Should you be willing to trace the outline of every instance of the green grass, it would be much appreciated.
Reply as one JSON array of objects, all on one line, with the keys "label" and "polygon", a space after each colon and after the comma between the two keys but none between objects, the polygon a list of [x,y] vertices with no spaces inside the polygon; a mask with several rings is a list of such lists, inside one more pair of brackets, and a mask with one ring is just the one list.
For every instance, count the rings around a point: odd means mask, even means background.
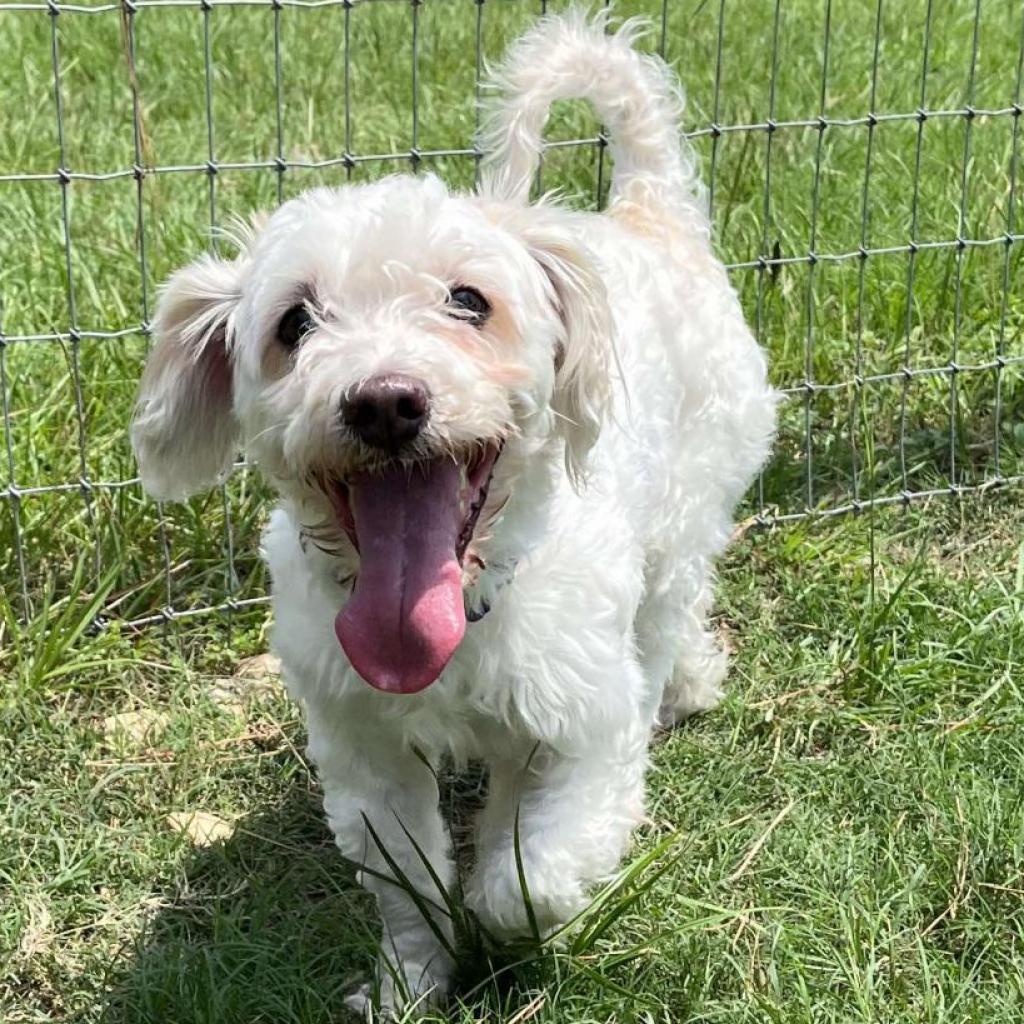
[{"label": "green grass", "polygon": [[[8,337],[69,331],[73,293],[77,329],[129,332],[116,338],[10,344],[3,355],[14,474],[0,458],[0,486],[73,485],[72,491],[26,495],[18,512],[30,603],[53,581],[66,589],[83,550],[117,571],[113,593],[119,618],[147,615],[166,603],[182,609],[207,603],[212,591],[257,596],[266,584],[253,543],[267,495],[253,478],[240,475],[229,487],[230,524],[220,494],[159,514],[135,488],[97,488],[86,505],[77,481],[124,481],[135,474],[124,427],[148,342],[138,327],[151,316],[156,284],[209,244],[211,187],[218,224],[316,184],[363,180],[412,166],[402,159],[326,169],[228,170],[147,175],[141,188],[142,235],[133,177],[69,184],[70,289],[57,181],[0,182],[0,325]],[[872,447],[877,495],[946,486],[955,460],[957,482],[978,483],[1000,472],[1020,474],[1024,449],[1024,364],[958,375],[953,402],[948,374],[880,381],[855,394],[854,374],[898,374],[904,367],[988,364],[999,350],[1019,359],[1024,318],[1021,243],[970,248],[960,257],[951,248],[919,252],[910,289],[907,253],[828,263],[736,271],[735,281],[782,387],[813,381],[836,387],[794,397],[784,412],[777,457],[763,480],[763,503],[784,513],[850,501],[858,459]],[[920,176],[916,188],[917,120],[828,128],[820,139],[817,128],[782,127],[771,136],[771,186],[766,210],[767,131],[701,135],[694,143],[713,185],[716,243],[727,262],[808,254],[821,253],[855,252],[863,239],[869,247],[906,246],[916,205],[918,241],[950,241],[959,233],[979,241],[1022,230],[1024,133],[1012,115],[932,118],[921,129]],[[349,132],[346,138],[345,8],[283,8],[280,13],[281,92],[275,90],[274,11],[263,7],[215,7],[208,16],[213,152],[220,165],[274,159],[280,99],[282,155],[296,162],[407,151],[412,141],[412,6],[375,0],[349,10]],[[135,162],[131,82],[139,92],[142,163],[149,167],[203,166],[208,158],[203,12],[196,7],[143,7],[134,20],[134,51],[129,50],[118,10],[57,18],[66,165],[76,172],[123,172]],[[775,119],[864,117],[871,106],[876,0],[788,0],[780,6],[774,98]],[[774,4],[725,5],[717,108],[718,5],[704,0],[670,3],[665,50],[689,92],[688,126],[764,123],[770,110]],[[484,60],[494,60],[536,11],[526,0],[430,0],[418,7],[417,144],[422,151],[470,146],[476,121],[474,79],[477,12]],[[1022,20],[1016,0],[982,3],[972,94],[973,4],[931,0],[933,25],[923,100],[928,109],[1003,109],[1020,100]],[[45,12],[0,10],[5,56],[0,65],[0,173],[53,174],[60,163],[51,68],[51,19]],[[883,4],[874,108],[881,113],[912,113],[920,105],[923,31],[928,0]],[[551,151],[543,182],[592,207],[610,178],[594,146]],[[592,138],[599,128],[586,106],[566,104],[555,110],[551,138]],[[471,157],[427,158],[420,165],[460,187],[473,183]],[[0,572],[15,574],[13,514],[6,509],[0,523]],[[660,13],[657,0],[630,0],[621,12]],[[966,132],[970,132],[968,188],[960,204]],[[821,98],[826,10],[830,12],[827,78]],[[224,572],[228,533],[238,554],[233,574]],[[866,205],[862,191],[869,136],[873,151]]]},{"label": "green grass", "polygon": [[[943,501],[923,508],[747,535],[734,549],[722,576],[721,623],[737,649],[729,696],[720,709],[674,732],[654,749],[649,824],[637,834],[637,858],[670,836],[674,845],[628,886],[603,934],[595,910],[579,948],[548,951],[490,981],[486,962],[463,964],[470,989],[447,1019],[509,1021],[533,1004],[537,1021],[1010,1021],[1024,1013],[1024,723],[1020,687],[1024,674],[1024,511],[1010,499],[963,507]],[[372,965],[372,914],[329,839],[302,746],[299,714],[277,693],[234,714],[216,696],[216,683],[241,655],[264,646],[257,621],[241,624],[230,648],[220,627],[190,635],[183,655],[155,631],[138,640],[107,632],[42,665],[18,652],[42,633],[42,624],[18,628],[7,619],[1,667],[13,688],[0,735],[0,880],[7,894],[0,905],[0,1015],[5,1021],[210,1022],[323,1022],[339,1019],[341,997]],[[167,825],[169,814],[212,813],[232,824],[228,839],[196,848]],[[105,716],[141,710],[160,717],[147,738],[134,742],[103,729]],[[73,658],[71,675],[52,673]]]},{"label": "green grass", "polygon": [[[737,649],[730,697],[720,710],[674,733],[654,752],[650,825],[638,834],[637,858],[677,840],[624,889],[625,906],[594,910],[574,948],[544,951],[490,983],[486,961],[463,965],[473,987],[453,1021],[1006,1021],[1024,1017],[1021,941],[1024,841],[1020,693],[1024,600],[1020,492],[747,534],[723,572],[721,620]],[[133,486],[30,494],[0,501],[0,1016],[5,1021],[315,1022],[341,1019],[341,998],[372,963],[373,915],[328,839],[295,710],[276,693],[238,709],[222,693],[239,657],[266,648],[260,610],[141,632],[91,629],[95,612],[115,621],[265,592],[256,546],[268,494],[243,470],[221,492],[160,512]],[[910,290],[907,254],[877,255],[861,261],[736,271],[734,281],[770,356],[776,384],[840,384],[786,405],[777,455],[762,481],[764,504],[786,512],[863,497],[948,484],[980,482],[1000,472],[1024,473],[1024,366],[960,374],[953,403],[946,375],[849,386],[854,376],[926,367],[1023,355],[1022,244],[919,253]],[[141,187],[146,267],[139,260],[137,183],[129,176],[68,186],[71,274],[66,273],[60,186],[54,181],[0,181],[0,325],[6,336],[123,330],[116,338],[11,343],[0,349],[13,475],[0,451],[0,489],[98,481],[127,481],[134,473],[125,431],[157,282],[209,244],[211,184],[206,173],[147,174]],[[826,129],[804,128],[782,127],[771,136],[771,189],[765,214],[766,131],[694,140],[713,186],[716,243],[727,262],[819,252],[906,245],[915,202],[919,240],[986,239],[1021,230],[1024,129],[1004,114],[970,121],[969,186],[962,203],[966,118],[930,118],[921,132],[921,174],[915,191],[916,120]],[[78,173],[123,170],[135,162],[130,81],[138,83],[146,167],[205,164],[208,152],[201,10],[174,6],[141,9],[130,66],[119,11],[57,17],[67,166]],[[412,13],[407,3],[365,2],[349,11],[351,135],[345,137],[344,8],[281,9],[281,153],[292,162],[407,151],[412,139]],[[769,115],[774,5],[726,3],[718,107],[715,86],[719,4],[682,0],[670,4],[665,49],[689,92],[688,125],[762,123]],[[774,118],[863,117],[871,107],[875,0],[831,3],[827,84],[821,101],[825,0],[785,0],[780,11]],[[465,148],[473,138],[476,13],[486,59],[494,59],[540,5],[510,0],[428,0],[418,8],[418,148]],[[215,157],[221,164],[271,160],[279,153],[271,7],[214,7],[209,17]],[[53,173],[59,163],[47,13],[0,9],[0,174]],[[218,223],[309,187],[410,169],[404,159],[325,169],[219,170],[212,188]],[[884,3],[875,111],[904,114],[919,107],[925,0]],[[1019,103],[1022,20],[1019,1],[985,0],[971,102],[981,110]],[[935,0],[924,106],[947,110],[967,103],[975,5]],[[598,204],[609,177],[593,147],[551,151],[543,179],[582,207]],[[169,814],[216,814],[234,828],[226,841],[196,848],[167,824]],[[588,110],[564,104],[553,119],[551,138],[590,137],[599,129]],[[466,157],[424,157],[421,168],[468,187],[474,163]],[[102,725],[111,714],[155,714],[153,732],[135,741]],[[861,196],[869,133],[873,153],[866,207]],[[659,14],[660,3],[631,0],[619,9]]]}]

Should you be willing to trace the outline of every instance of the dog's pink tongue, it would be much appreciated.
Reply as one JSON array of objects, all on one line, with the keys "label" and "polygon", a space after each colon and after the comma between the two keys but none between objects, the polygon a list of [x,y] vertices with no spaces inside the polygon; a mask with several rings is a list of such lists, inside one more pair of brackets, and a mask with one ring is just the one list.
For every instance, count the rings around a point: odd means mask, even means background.
[{"label": "dog's pink tongue", "polygon": [[399,467],[383,474],[356,478],[351,484],[350,499],[360,557],[360,567],[353,594],[335,620],[335,632],[352,665],[367,682],[382,691],[416,693],[437,679],[462,639],[466,625],[459,563],[455,553],[462,522],[459,509],[460,473],[455,461],[437,460],[428,465],[407,469]]}]

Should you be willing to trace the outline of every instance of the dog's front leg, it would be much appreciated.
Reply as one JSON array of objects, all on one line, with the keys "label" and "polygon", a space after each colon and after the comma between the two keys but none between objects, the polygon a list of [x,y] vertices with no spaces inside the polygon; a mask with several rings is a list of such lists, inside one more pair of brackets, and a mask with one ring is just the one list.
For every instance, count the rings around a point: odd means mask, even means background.
[{"label": "dog's front leg", "polygon": [[[454,877],[449,844],[439,811],[437,783],[431,770],[405,740],[399,722],[370,723],[341,704],[309,702],[309,751],[318,765],[329,823],[341,852],[361,867],[360,882],[376,896],[383,924],[378,971],[379,1009],[397,1009],[413,1001],[434,1002],[445,993],[451,972],[451,920],[430,869],[448,890]],[[353,1009],[364,1010],[374,994],[368,985],[348,1000]],[[415,897],[397,877],[399,871],[415,890]]]},{"label": "dog's front leg", "polygon": [[[499,937],[527,937],[535,926],[543,937],[583,908],[587,886],[613,873],[628,843],[631,831],[643,816],[646,732],[639,728],[574,757],[539,747],[527,761],[492,764],[489,799],[479,821],[476,869],[467,888],[467,902],[488,929]],[[519,874],[515,838],[518,831],[520,861],[534,920],[531,924]]]}]

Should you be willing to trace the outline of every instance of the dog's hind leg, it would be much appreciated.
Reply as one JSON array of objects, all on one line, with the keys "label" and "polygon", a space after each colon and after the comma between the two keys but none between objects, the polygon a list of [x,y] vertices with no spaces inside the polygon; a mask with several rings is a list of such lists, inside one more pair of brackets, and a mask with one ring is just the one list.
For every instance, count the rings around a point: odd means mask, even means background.
[{"label": "dog's hind leg", "polygon": [[666,729],[691,716],[714,707],[723,698],[722,687],[728,668],[728,656],[714,632],[707,628],[703,609],[691,609],[684,613],[680,628],[680,650],[670,679],[665,687],[658,715],[658,723]]},{"label": "dog's hind leg", "polygon": [[713,708],[722,698],[722,687],[728,668],[728,655],[706,620],[713,598],[709,580],[696,593],[692,581],[706,571],[703,563],[694,562],[654,589],[642,605],[637,617],[636,632],[642,665],[655,701],[651,708],[660,727],[669,728],[692,715]]}]

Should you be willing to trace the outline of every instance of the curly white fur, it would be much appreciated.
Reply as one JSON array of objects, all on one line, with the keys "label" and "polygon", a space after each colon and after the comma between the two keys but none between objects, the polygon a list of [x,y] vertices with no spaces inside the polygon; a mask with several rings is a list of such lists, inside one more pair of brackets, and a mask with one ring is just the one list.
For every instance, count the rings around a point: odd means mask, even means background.
[{"label": "curly white fur", "polygon": [[[711,253],[701,188],[678,130],[679,89],[663,63],[634,52],[635,22],[608,36],[605,22],[572,13],[544,19],[515,46],[498,78],[503,90],[487,135],[493,155],[479,196],[454,196],[435,178],[392,177],[371,185],[309,192],[276,210],[230,262],[204,259],[173,276],[163,293],[155,325],[158,343],[145,372],[132,435],[145,485],[160,497],[179,497],[219,480],[239,439],[283,496],[264,537],[274,592],[275,641],[291,692],[307,706],[310,751],[320,769],[326,813],[343,854],[369,867],[363,883],[377,895],[384,924],[382,955],[398,972],[381,971],[382,1003],[445,991],[452,966],[443,946],[404,891],[377,876],[391,870],[366,831],[367,819],[409,879],[428,897],[437,892],[410,834],[446,886],[454,873],[433,774],[420,758],[483,758],[490,766],[490,797],[481,819],[468,902],[493,932],[516,935],[527,928],[512,846],[517,808],[526,878],[541,928],[552,929],[579,908],[588,885],[613,871],[643,810],[647,746],[659,710],[670,717],[710,707],[718,698],[726,658],[707,626],[715,561],[730,537],[733,508],[766,458],[774,430],[776,397],[766,382],[766,366],[721,266]],[[359,679],[334,637],[333,618],[348,597],[360,558],[334,520],[321,481],[367,465],[367,453],[337,428],[338,402],[368,377],[381,372],[415,374],[433,395],[429,423],[412,454],[461,453],[495,440],[505,445],[471,553],[486,569],[464,577],[467,604],[491,611],[473,624],[437,683],[415,695],[382,694]],[[527,201],[550,103],[571,96],[591,99],[609,129],[615,168],[609,210],[597,216]],[[461,281],[489,296],[495,313],[481,331],[445,314],[447,291]],[[316,326],[293,355],[281,350],[274,327],[297,300],[316,308]]]}]

